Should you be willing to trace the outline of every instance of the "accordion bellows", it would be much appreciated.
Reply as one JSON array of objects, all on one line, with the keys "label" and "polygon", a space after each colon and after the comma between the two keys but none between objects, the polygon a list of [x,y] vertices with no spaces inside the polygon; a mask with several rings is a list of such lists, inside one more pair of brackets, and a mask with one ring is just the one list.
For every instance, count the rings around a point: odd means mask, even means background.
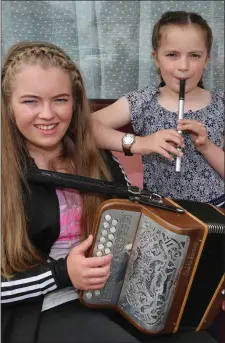
[{"label": "accordion bellows", "polygon": [[111,253],[113,254],[109,278],[103,289],[92,291],[81,292],[80,299],[85,305],[92,307],[113,307],[129,320],[132,324],[145,333],[152,334],[171,333],[180,330],[199,330],[207,328],[213,321],[220,309],[222,298],[221,292],[224,287],[224,247],[225,227],[224,214],[221,210],[209,204],[199,203],[193,201],[164,199],[165,204],[179,206],[185,209],[185,213],[178,213],[150,206],[145,206],[125,200],[114,199],[105,201],[100,207],[96,216],[94,225],[95,231],[95,242],[88,256],[100,256]]}]

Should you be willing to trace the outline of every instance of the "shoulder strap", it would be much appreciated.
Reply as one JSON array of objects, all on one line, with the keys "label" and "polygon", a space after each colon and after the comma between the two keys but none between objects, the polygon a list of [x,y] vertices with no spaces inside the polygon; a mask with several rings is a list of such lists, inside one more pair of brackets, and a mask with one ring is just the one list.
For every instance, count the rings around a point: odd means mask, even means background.
[{"label": "shoulder strap", "polygon": [[165,205],[163,202],[163,198],[159,195],[145,190],[142,190],[136,186],[128,186],[123,184],[112,182],[100,180],[83,176],[73,175],[65,173],[55,172],[41,169],[33,168],[28,169],[27,177],[28,181],[37,183],[54,185],[55,187],[70,188],[76,189],[82,192],[90,193],[91,192],[97,193],[104,194],[108,196],[121,198],[128,199],[132,201],[136,201],[144,205],[148,205],[165,209],[181,213],[185,212],[182,208],[178,208],[174,206]]}]

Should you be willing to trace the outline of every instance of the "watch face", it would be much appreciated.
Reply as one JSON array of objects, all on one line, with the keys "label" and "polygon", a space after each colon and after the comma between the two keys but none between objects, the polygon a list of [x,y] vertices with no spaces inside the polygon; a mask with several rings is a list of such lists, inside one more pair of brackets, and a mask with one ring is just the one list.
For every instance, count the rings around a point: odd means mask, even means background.
[{"label": "watch face", "polygon": [[132,143],[134,139],[133,136],[129,135],[125,135],[127,136],[124,136],[123,140],[124,144],[128,144],[127,145]]}]

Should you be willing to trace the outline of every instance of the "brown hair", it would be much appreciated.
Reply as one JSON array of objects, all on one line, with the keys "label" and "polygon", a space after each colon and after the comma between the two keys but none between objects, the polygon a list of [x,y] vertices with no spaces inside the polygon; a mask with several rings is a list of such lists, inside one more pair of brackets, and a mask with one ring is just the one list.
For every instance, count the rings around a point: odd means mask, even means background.
[{"label": "brown hair", "polygon": [[[152,37],[152,47],[155,52],[159,49],[161,38],[162,32],[162,28],[170,25],[185,26],[192,24],[198,27],[204,31],[205,35],[205,40],[208,54],[209,56],[211,51],[213,39],[212,31],[206,20],[203,19],[198,13],[182,11],[169,11],[164,13],[157,23],[154,25]],[[199,87],[204,88],[202,78],[201,78],[198,84]],[[165,84],[162,78],[161,86],[165,85]]]},{"label": "brown hair", "polygon": [[[22,187],[28,187],[25,180],[25,171],[26,160],[29,155],[26,149],[25,139],[16,126],[11,106],[12,86],[14,77],[22,64],[38,64],[44,67],[57,67],[67,72],[70,76],[72,85],[73,103],[73,111],[70,125],[63,139],[63,148],[62,155],[50,163],[49,169],[55,170],[57,162],[69,166],[68,171],[75,174],[97,178],[103,178],[110,180],[111,176],[106,166],[102,155],[95,145],[95,141],[92,133],[90,121],[90,111],[83,81],[81,74],[72,59],[61,49],[53,44],[42,42],[25,42],[16,43],[9,51],[4,63],[2,73],[2,186],[2,274],[8,278],[15,272],[25,271],[28,268],[40,262],[41,257],[28,238],[23,203],[21,199]],[[81,222],[83,237],[86,237],[92,230],[93,219],[100,202],[102,199],[95,195],[88,195],[82,194],[83,206],[83,212]]]}]

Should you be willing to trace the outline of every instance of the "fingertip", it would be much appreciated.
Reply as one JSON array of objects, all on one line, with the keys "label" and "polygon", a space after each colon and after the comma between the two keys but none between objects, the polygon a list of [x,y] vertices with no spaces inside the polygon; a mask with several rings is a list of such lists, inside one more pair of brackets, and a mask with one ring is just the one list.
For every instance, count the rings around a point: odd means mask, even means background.
[{"label": "fingertip", "polygon": [[114,255],[110,254],[106,256],[108,256],[108,262],[110,262],[112,260],[113,256]]}]

